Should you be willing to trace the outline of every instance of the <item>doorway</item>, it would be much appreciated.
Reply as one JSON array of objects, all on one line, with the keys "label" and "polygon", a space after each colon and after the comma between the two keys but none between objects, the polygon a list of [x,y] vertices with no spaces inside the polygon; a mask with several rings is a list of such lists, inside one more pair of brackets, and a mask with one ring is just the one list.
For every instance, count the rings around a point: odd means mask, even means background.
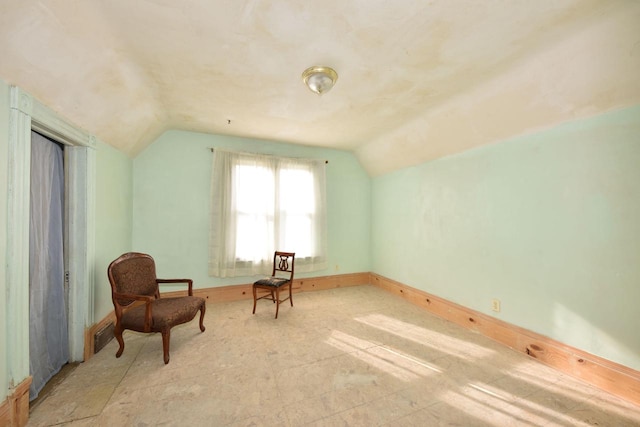
[{"label": "doorway", "polygon": [[64,224],[65,198],[64,146],[36,132],[31,131],[29,258],[29,361],[32,382],[30,388],[30,400],[34,400],[45,385],[69,360],[68,302],[68,288],[65,282],[65,228]]},{"label": "doorway", "polygon": [[7,220],[11,226],[7,231],[7,248],[6,271],[7,295],[6,314],[8,332],[6,342],[8,349],[6,364],[9,384],[20,385],[30,383],[29,330],[29,288],[30,166],[31,134],[32,130],[64,144],[64,161],[68,174],[66,194],[68,201],[68,277],[68,319],[69,361],[79,362],[85,359],[85,329],[94,322],[93,301],[95,250],[94,234],[95,222],[95,137],[67,122],[46,106],[18,87],[11,86],[10,93],[7,184],[10,190],[7,197]]}]

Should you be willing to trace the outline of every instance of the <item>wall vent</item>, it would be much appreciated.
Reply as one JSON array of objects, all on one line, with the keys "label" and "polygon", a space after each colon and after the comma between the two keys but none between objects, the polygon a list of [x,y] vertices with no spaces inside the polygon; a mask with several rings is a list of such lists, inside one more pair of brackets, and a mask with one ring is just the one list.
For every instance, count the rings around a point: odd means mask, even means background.
[{"label": "wall vent", "polygon": [[110,322],[100,329],[96,333],[94,337],[94,354],[97,353],[105,346],[114,338],[114,328],[115,326],[113,322]]}]

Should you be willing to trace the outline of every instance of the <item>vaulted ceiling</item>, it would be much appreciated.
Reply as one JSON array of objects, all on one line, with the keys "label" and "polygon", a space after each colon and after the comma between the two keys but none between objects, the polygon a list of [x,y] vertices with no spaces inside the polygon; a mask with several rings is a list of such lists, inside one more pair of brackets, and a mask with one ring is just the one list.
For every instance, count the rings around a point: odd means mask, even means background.
[{"label": "vaulted ceiling", "polygon": [[[0,0],[0,78],[10,84],[18,85],[70,121],[96,135],[99,139],[135,157],[168,128],[241,136],[354,151],[369,173],[376,175],[482,145],[543,129],[569,120],[640,103],[640,2],[633,0],[422,0],[326,0],[320,3],[294,0],[21,0]],[[334,67],[340,76],[335,87],[320,97],[309,91],[300,78],[302,71],[315,64]]]}]

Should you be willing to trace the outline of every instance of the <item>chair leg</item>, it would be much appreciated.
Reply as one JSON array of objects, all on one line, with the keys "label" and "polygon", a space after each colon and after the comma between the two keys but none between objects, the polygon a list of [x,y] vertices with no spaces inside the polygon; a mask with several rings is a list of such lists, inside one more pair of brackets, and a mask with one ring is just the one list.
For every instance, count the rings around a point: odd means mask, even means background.
[{"label": "chair leg", "polygon": [[292,307],[293,307],[292,290],[292,284],[290,281],[289,286],[289,298],[291,306]]},{"label": "chair leg", "polygon": [[119,344],[119,349],[116,354],[116,358],[118,358],[122,355],[124,348],[124,342],[122,334],[123,334],[123,329],[119,323],[116,323],[116,325],[114,329],[114,335],[117,340]]},{"label": "chair leg", "polygon": [[278,315],[279,307],[280,303],[280,299],[279,294],[280,289],[278,286],[276,289],[276,310],[275,319],[277,319]]},{"label": "chair leg", "polygon": [[167,330],[162,332],[163,353],[164,359],[164,363],[168,365],[170,358],[169,352],[170,342],[170,329]]},{"label": "chair leg", "polygon": [[203,303],[200,309],[200,314],[199,325],[201,332],[204,332],[205,331],[205,327],[203,323],[204,318],[206,309],[206,303]]},{"label": "chair leg", "polygon": [[256,287],[254,286],[252,287],[253,293],[253,298],[254,302],[253,306],[253,310],[252,314],[255,314],[257,298],[257,294]]}]

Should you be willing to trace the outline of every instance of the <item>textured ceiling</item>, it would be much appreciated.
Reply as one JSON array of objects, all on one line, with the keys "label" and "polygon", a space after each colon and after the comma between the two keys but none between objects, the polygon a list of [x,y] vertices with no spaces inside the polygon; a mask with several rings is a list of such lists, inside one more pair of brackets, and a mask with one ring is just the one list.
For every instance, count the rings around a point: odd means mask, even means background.
[{"label": "textured ceiling", "polygon": [[[640,2],[633,0],[430,0],[326,0],[322,2],[245,0],[79,0],[16,1],[0,0],[0,79],[19,86],[75,124],[87,130],[105,142],[135,157],[167,129],[180,129],[257,138],[354,151],[370,174],[375,175],[578,118],[640,102]],[[322,97],[309,92],[299,77],[311,65],[329,65],[340,74],[336,86]]]}]

